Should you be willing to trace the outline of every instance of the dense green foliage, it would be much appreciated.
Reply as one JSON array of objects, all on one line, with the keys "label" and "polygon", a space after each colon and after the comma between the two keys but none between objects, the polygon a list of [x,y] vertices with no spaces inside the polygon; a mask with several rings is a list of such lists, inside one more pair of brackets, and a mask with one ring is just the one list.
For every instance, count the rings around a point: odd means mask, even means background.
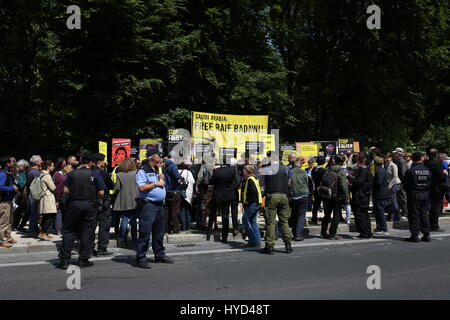
[{"label": "dense green foliage", "polygon": [[[190,111],[242,114],[269,114],[271,128],[280,128],[282,142],[355,138],[365,146],[376,145],[387,151],[397,146],[421,148],[431,143],[450,151],[450,2],[446,0],[191,0],[110,0],[68,1],[54,0],[0,0],[0,116],[2,135],[2,152],[24,157],[34,153],[50,156],[63,155],[85,148],[95,150],[98,140],[109,141],[113,138],[165,137],[168,128],[181,127],[190,129]],[[368,30],[366,8],[375,2],[382,8],[382,30]],[[68,30],[66,8],[72,4],[78,4],[82,10],[81,30]]]}]

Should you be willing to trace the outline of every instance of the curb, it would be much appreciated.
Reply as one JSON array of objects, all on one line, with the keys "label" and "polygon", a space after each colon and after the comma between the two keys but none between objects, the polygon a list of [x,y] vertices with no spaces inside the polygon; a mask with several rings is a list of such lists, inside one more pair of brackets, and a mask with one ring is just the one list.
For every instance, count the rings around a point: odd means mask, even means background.
[{"label": "curb", "polygon": [[[0,256],[3,254],[19,254],[45,252],[57,252],[62,240],[49,242],[44,241],[34,244],[27,243],[17,244],[9,248],[0,248]],[[166,244],[184,244],[204,242],[208,242],[206,239],[206,235],[202,233],[194,233],[190,234],[166,234],[164,237]],[[394,223],[390,222],[387,223],[389,229],[404,230],[409,230],[409,225],[408,221],[399,221]],[[357,232],[354,222],[349,225],[343,224],[339,224],[338,228],[338,232]],[[305,227],[310,235],[320,235],[321,225],[310,225]],[[440,224],[450,224],[450,217],[441,217],[439,220]],[[217,237],[218,233],[212,232],[210,242],[216,242],[220,240]],[[109,248],[117,248],[116,240],[112,239],[109,243]],[[372,227],[376,227],[376,223],[372,221]],[[229,239],[233,237],[232,233],[229,233]],[[74,248],[77,248],[77,244],[75,244]],[[241,237],[240,233],[237,237]]]}]

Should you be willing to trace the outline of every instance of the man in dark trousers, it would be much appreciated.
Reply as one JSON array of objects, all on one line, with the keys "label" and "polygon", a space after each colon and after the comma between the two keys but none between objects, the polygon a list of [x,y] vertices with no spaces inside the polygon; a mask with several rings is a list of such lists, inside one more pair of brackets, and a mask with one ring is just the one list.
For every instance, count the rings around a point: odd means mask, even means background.
[{"label": "man in dark trousers", "polygon": [[325,159],[323,156],[319,156],[316,161],[317,163],[317,167],[315,167],[312,171],[311,176],[314,183],[314,190],[313,194],[314,198],[312,211],[312,215],[311,224],[317,225],[318,223],[318,211],[319,211],[322,200],[317,190],[320,185],[322,178],[326,171],[327,170],[322,167],[325,163]]},{"label": "man in dark trousers", "polygon": [[422,164],[423,156],[421,153],[414,153],[412,156],[413,163],[410,169],[407,170],[405,174],[405,186],[407,194],[408,212],[408,218],[410,226],[411,237],[404,240],[411,242],[419,242],[418,233],[422,232],[423,236],[420,241],[430,242],[430,220],[427,214],[430,207],[429,191],[432,183],[432,174],[430,170]]},{"label": "man in dark trousers", "polygon": [[[333,239],[337,240],[341,238],[337,234],[338,225],[341,214],[341,204],[349,202],[348,184],[345,171],[341,167],[344,163],[345,159],[343,155],[335,155],[333,158],[335,163],[327,170],[332,173],[325,173],[322,178],[322,182],[319,191],[324,202],[324,216],[321,227],[321,234],[324,239]],[[327,198],[325,196],[322,192],[325,183],[328,179],[329,176],[331,180],[335,180],[332,186],[328,186],[331,190],[331,196]],[[331,224],[329,234],[327,234],[328,225],[331,219]],[[333,213],[333,219],[330,218]]]},{"label": "man in dark trousers", "polygon": [[233,228],[233,238],[237,237],[236,236],[239,232],[238,217],[239,195],[239,190],[241,187],[242,181],[242,177],[237,167],[237,161],[234,157],[230,160],[231,164],[231,168],[234,168],[235,172],[235,178],[233,186],[233,194],[231,202],[231,209]]},{"label": "man in dark trousers", "polygon": [[166,192],[167,192],[165,201],[166,207],[166,233],[181,233],[181,225],[178,217],[180,212],[181,206],[181,198],[180,191],[181,191],[179,182],[182,178],[179,173],[178,167],[172,159],[171,153],[168,158],[164,163],[164,175]]},{"label": "man in dark trousers", "polygon": [[[95,161],[95,165],[93,169],[94,172],[103,179],[104,184],[106,185],[106,189],[104,191],[104,195],[102,199],[101,204],[98,209],[97,221],[99,229],[98,232],[98,244],[97,242],[98,249],[93,251],[94,256],[103,256],[110,255],[113,253],[106,250],[109,244],[109,234],[111,223],[111,199],[109,194],[109,190],[114,190],[114,183],[113,183],[110,175],[105,171],[101,168],[104,164],[105,155],[98,153],[94,153]],[[93,250],[95,247],[95,237],[92,242]]]},{"label": "man in dark trousers", "polygon": [[388,234],[388,229],[386,220],[385,209],[389,202],[389,199],[391,199],[391,194],[388,187],[387,174],[386,170],[383,166],[383,158],[376,156],[374,159],[375,169],[375,173],[373,183],[373,210],[375,214],[376,218],[376,229],[374,230],[374,234],[381,235]]},{"label": "man in dark trousers", "polygon": [[59,254],[60,261],[55,266],[61,269],[67,269],[70,259],[74,240],[79,234],[80,238],[79,267],[88,267],[93,265],[93,262],[89,261],[92,251],[92,241],[95,230],[98,206],[98,200],[104,196],[104,190],[107,188],[102,178],[91,169],[94,163],[95,158],[93,154],[86,153],[82,156],[80,168],[69,173],[64,184],[64,193],[68,202],[62,232],[63,236],[62,241],[62,245]]},{"label": "man in dark trousers", "polygon": [[[221,167],[214,170],[210,182],[213,186],[212,203],[213,201],[212,207],[219,209],[222,217],[222,237],[221,242],[226,243],[227,241],[229,230],[229,215],[231,202],[233,202],[236,183],[236,171],[234,166],[226,165],[222,165]],[[208,223],[208,235],[211,233],[214,220],[212,216],[210,216]],[[216,213],[215,209],[211,210],[211,215]],[[237,224],[237,218],[235,223]],[[237,227],[237,225],[233,227]]]},{"label": "man in dark trousers", "polygon": [[406,193],[403,182],[405,173],[408,168],[406,160],[404,158],[404,150],[399,147],[392,152],[393,156],[393,162],[397,165],[398,169],[398,176],[401,182],[400,187],[396,194],[396,198],[398,206],[401,211],[402,216],[406,217],[408,216],[407,209],[407,204]]},{"label": "man in dark trousers", "polygon": [[357,158],[357,163],[358,169],[354,176],[349,176],[348,178],[351,183],[351,188],[352,196],[351,203],[352,209],[355,219],[356,230],[360,233],[359,236],[352,238],[356,240],[361,239],[367,239],[372,237],[370,214],[368,213],[370,198],[372,191],[373,176],[368,167],[370,163],[365,156],[361,155]]},{"label": "man in dark trousers", "polygon": [[429,211],[430,226],[432,232],[443,232],[444,230],[440,229],[439,224],[439,216],[442,211],[444,194],[443,186],[446,180],[446,176],[442,167],[439,162],[439,154],[437,148],[428,148],[427,153],[428,159],[424,162],[424,166],[428,168],[431,172],[430,200],[431,204]]}]

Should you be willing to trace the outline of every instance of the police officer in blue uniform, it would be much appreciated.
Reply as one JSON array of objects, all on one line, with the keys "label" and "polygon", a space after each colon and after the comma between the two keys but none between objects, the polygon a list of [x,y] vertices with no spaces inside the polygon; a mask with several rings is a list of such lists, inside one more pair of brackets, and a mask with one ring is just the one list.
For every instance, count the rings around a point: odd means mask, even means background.
[{"label": "police officer in blue uniform", "polygon": [[114,184],[112,181],[111,176],[101,168],[104,163],[105,155],[99,153],[95,153],[94,156],[95,160],[95,164],[93,170],[97,175],[101,177],[106,187],[104,191],[104,195],[99,204],[96,224],[98,223],[99,230],[98,231],[98,237],[97,250],[95,250],[95,236],[92,241],[93,251],[94,256],[105,256],[110,255],[113,253],[107,250],[110,238],[109,234],[111,223],[111,199],[109,194],[109,190],[114,190]]},{"label": "police officer in blue uniform", "polygon": [[158,168],[162,166],[161,155],[157,149],[149,149],[146,154],[147,160],[142,167],[137,173],[136,178],[136,182],[140,192],[138,209],[139,213],[139,235],[136,246],[136,263],[138,268],[149,269],[151,268],[147,262],[146,255],[149,245],[150,237],[152,234],[152,250],[155,257],[155,262],[168,263],[173,263],[173,260],[166,256],[163,244],[165,229],[165,216],[163,203],[166,197],[166,192],[164,178],[163,174],[159,174]]},{"label": "police officer in blue uniform", "polygon": [[102,178],[91,169],[93,165],[95,158],[93,154],[86,153],[82,156],[80,168],[71,172],[67,177],[64,186],[64,193],[68,203],[62,231],[63,236],[62,243],[59,254],[60,261],[55,266],[61,269],[67,269],[71,256],[74,241],[78,234],[80,238],[79,267],[88,267],[93,265],[93,262],[89,261],[92,251],[92,240],[94,236],[98,209],[98,199],[103,197],[106,187]]},{"label": "police officer in blue uniform", "polygon": [[423,163],[424,156],[420,153],[414,153],[412,156],[413,163],[410,169],[406,170],[404,183],[407,196],[408,216],[410,227],[411,237],[404,240],[411,242],[419,242],[419,232],[422,232],[423,236],[420,241],[430,242],[430,221],[427,213],[430,207],[430,201],[429,194],[431,183],[431,172]]}]

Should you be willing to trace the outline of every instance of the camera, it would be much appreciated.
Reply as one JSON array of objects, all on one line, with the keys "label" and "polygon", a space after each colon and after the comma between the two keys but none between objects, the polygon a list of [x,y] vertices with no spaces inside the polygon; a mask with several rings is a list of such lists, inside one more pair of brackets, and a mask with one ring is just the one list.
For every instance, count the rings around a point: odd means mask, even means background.
[{"label": "camera", "polygon": [[183,178],[181,178],[177,180],[177,182],[181,190],[186,190],[189,184],[190,183]]}]

